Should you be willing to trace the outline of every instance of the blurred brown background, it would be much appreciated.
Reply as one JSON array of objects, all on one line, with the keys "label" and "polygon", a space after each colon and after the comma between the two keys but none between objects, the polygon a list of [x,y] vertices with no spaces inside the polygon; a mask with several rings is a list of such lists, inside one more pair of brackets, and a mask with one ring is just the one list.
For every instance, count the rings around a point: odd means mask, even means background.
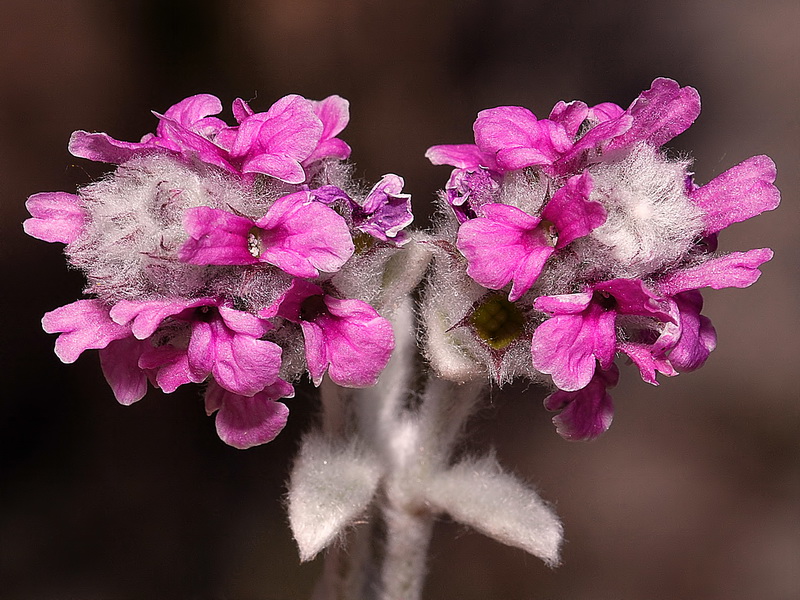
[{"label": "blurred brown background", "polygon": [[107,132],[121,140],[135,140],[156,127],[150,109],[162,111],[182,97],[203,91],[219,95],[226,106],[239,95],[261,110],[292,91],[317,100],[335,92],[351,100],[352,119],[343,136],[352,146],[358,174],[372,181],[389,171],[404,175],[421,223],[449,170],[427,164],[423,151],[432,144],[469,142],[476,111],[501,104],[523,104],[542,117],[559,98],[627,104],[658,75],[699,88],[705,109],[694,127],[671,143],[678,150],[692,151],[698,181],[705,182],[752,154],[767,153],[777,162],[783,207],[723,233],[725,251],[771,245],[777,255],[751,289],[708,292],[706,310],[719,331],[720,345],[704,369],[650,388],[628,367],[616,392],[617,417],[610,431],[595,444],[567,444],[554,433],[539,390],[519,386],[493,394],[492,405],[473,423],[479,445],[495,445],[502,461],[539,488],[563,517],[567,539],[562,567],[550,571],[537,560],[443,521],[435,532],[426,598],[432,600],[627,599],[780,600],[800,597],[800,481],[798,365],[800,97],[800,4],[797,0],[673,2],[490,0],[263,0],[211,1],[3,0],[0,63],[0,158],[3,186],[0,251],[3,273],[2,411],[0,415],[0,597],[11,599],[114,599],[145,598],[275,600],[308,598],[321,565],[299,565],[282,506],[284,481],[301,433],[311,425],[316,400],[310,390],[291,401],[291,423],[275,443],[241,453],[220,443],[193,389],[166,396],[156,392],[128,409],[116,404],[92,352],[66,367],[52,353],[53,338],[40,331],[40,314],[80,297],[82,278],[66,269],[59,247],[23,236],[24,199],[36,191],[73,190],[104,170],[66,152],[68,135],[77,128]]}]

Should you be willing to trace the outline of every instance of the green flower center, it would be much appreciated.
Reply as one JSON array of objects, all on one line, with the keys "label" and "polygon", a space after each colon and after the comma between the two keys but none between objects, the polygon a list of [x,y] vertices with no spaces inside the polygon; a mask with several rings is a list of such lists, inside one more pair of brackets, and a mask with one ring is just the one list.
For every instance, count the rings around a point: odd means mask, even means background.
[{"label": "green flower center", "polygon": [[468,319],[475,332],[487,345],[496,350],[504,349],[520,336],[524,331],[525,317],[515,304],[502,295],[497,294],[489,297],[477,306]]}]

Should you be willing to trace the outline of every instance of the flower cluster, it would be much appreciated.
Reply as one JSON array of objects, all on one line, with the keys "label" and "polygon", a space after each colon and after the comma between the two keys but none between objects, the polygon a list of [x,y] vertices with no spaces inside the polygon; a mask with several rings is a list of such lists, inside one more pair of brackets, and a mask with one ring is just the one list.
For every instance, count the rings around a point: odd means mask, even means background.
[{"label": "flower cluster", "polygon": [[716,235],[727,226],[775,208],[779,202],[774,163],[766,156],[751,157],[701,187],[694,183],[688,161],[671,159],[661,146],[691,126],[701,110],[698,92],[668,79],[658,79],[626,109],[608,102],[591,107],[579,101],[557,103],[546,120],[521,107],[499,107],[480,112],[474,126],[475,144],[433,146],[426,155],[434,163],[455,167],[440,197],[443,215],[432,245],[439,252],[422,307],[428,331],[427,353],[434,367],[444,377],[462,382],[489,374],[500,383],[520,374],[535,378],[549,375],[557,390],[544,401],[548,409],[562,411],[554,420],[560,434],[569,439],[591,439],[609,427],[613,408],[607,389],[618,383],[615,355],[625,354],[638,369],[643,380],[655,385],[657,372],[669,376],[699,368],[716,345],[715,329],[702,313],[701,288],[747,287],[759,278],[759,266],[773,256],[768,248],[717,255]]},{"label": "flower cluster", "polygon": [[404,252],[405,228],[412,220],[409,195],[402,193],[403,179],[388,174],[369,191],[354,183],[345,161],[351,150],[338,136],[349,120],[348,101],[334,95],[317,103],[294,94],[281,99],[264,112],[256,112],[241,98],[233,103],[234,126],[214,116],[223,109],[217,97],[203,94],[185,99],[158,117],[157,131],[138,142],[118,141],[103,133],[74,132],[68,148],[75,156],[118,165],[108,176],[73,193],[39,193],[29,198],[25,232],[44,241],[65,243],[68,260],[86,274],[88,297],[44,315],[44,330],[59,334],[55,352],[65,362],[74,362],[85,349],[99,349],[104,374],[120,403],[130,404],[144,397],[149,383],[169,393],[185,383],[206,383],[206,411],[216,413],[217,432],[224,441],[241,449],[272,440],[285,424],[288,408],[277,400],[294,395],[293,383],[306,371],[317,385],[325,373],[338,385],[360,387],[373,385],[389,359],[394,343],[391,324],[379,311],[388,312],[399,294],[387,291],[387,269],[397,273],[396,257]]}]

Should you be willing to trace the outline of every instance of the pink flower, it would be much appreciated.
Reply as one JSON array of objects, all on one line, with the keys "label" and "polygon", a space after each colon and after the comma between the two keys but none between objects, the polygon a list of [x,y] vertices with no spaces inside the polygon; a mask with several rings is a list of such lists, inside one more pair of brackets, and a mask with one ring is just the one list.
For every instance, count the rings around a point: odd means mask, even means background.
[{"label": "pink flower", "polygon": [[[554,316],[538,326],[533,335],[531,354],[534,368],[542,372],[551,375],[556,386],[563,391],[576,391],[582,389],[592,380],[598,362],[602,370],[610,369],[617,350],[625,351],[630,348],[617,345],[616,322],[618,315],[633,315],[650,318],[663,322],[671,322],[675,319],[669,312],[669,306],[667,302],[646,288],[639,279],[615,279],[593,285],[584,293],[539,297],[534,302],[534,307]],[[642,362],[645,358],[631,350],[634,361]],[[653,369],[658,366],[653,358]]]},{"label": "pink flower", "polygon": [[309,372],[315,384],[319,386],[326,369],[334,383],[349,387],[366,387],[375,384],[380,373],[387,364],[394,346],[394,340],[391,324],[368,304],[357,299],[339,299],[324,293],[322,288],[307,281],[295,279],[289,289],[271,306],[261,311],[260,316],[266,318],[278,316],[300,325],[304,336],[306,360]]},{"label": "pink flower", "polygon": [[246,312],[236,310],[213,298],[201,298],[188,300],[169,300],[138,302],[122,300],[111,308],[110,315],[114,322],[129,327],[136,340],[150,339],[150,344],[142,353],[138,361],[139,367],[153,373],[158,386],[166,392],[171,392],[181,385],[191,382],[198,383],[213,375],[218,384],[229,391],[244,396],[252,396],[276,382],[281,362],[281,348],[273,343],[260,338],[272,328],[269,323]]},{"label": "pink flower", "polygon": [[45,314],[42,320],[43,329],[48,333],[60,333],[55,345],[56,355],[65,363],[73,363],[86,349],[98,349],[104,375],[119,402],[127,405],[139,400],[145,395],[147,387],[147,372],[138,367],[138,361],[143,349],[142,342],[132,337],[130,327],[116,323],[109,315],[109,307],[101,301],[85,299],[63,306]]},{"label": "pink flower", "polygon": [[468,261],[467,273],[477,282],[490,289],[500,289],[513,280],[508,300],[515,301],[528,291],[540,274],[548,258],[554,253],[603,224],[607,215],[601,204],[589,200],[592,184],[589,173],[569,178],[564,186],[558,189],[537,218],[515,207],[501,204],[487,204],[481,207],[481,217],[469,220],[461,225],[458,233],[457,246]]},{"label": "pink flower", "polygon": [[272,264],[297,277],[317,277],[320,271],[335,272],[353,255],[354,247],[347,224],[344,219],[329,208],[313,200],[309,191],[299,191],[280,198],[270,207],[265,216],[257,220],[208,207],[198,207],[187,210],[184,216],[184,225],[190,237],[179,251],[181,261],[198,264],[235,265],[265,263]]},{"label": "pink flower", "polygon": [[245,115],[238,127],[225,130],[218,137],[219,144],[226,149],[241,173],[259,173],[269,175],[288,183],[297,184],[304,182],[307,177],[301,163],[310,157],[317,147],[323,133],[323,124],[317,116],[312,103],[299,95],[289,95],[279,100],[263,113],[252,113],[240,112],[239,116]]},{"label": "pink flower", "polygon": [[179,154],[187,158],[197,155],[201,160],[221,167],[230,171],[236,171],[225,158],[225,152],[214,143],[214,138],[228,126],[219,119],[209,116],[221,112],[222,107],[218,98],[208,94],[199,94],[185,99],[170,108],[162,115],[155,113],[159,120],[156,133],[144,136],[140,142],[125,142],[114,139],[104,133],[91,133],[84,131],[77,131],[72,134],[69,145],[70,152],[75,156],[101,162],[120,164],[137,156],[156,151],[165,151]]},{"label": "pink flower", "polygon": [[222,441],[238,449],[245,449],[272,441],[284,427],[288,418],[289,410],[285,404],[275,401],[281,398],[294,396],[293,386],[279,378],[275,382],[251,397],[235,394],[218,385],[212,381],[206,390],[205,399],[206,412],[209,416],[216,412],[216,430]]},{"label": "pink flower", "polygon": [[608,370],[597,370],[587,385],[578,391],[557,390],[545,399],[544,405],[547,410],[561,412],[553,418],[557,433],[566,439],[572,441],[581,441],[594,439],[606,431],[611,424],[613,417],[613,401],[606,389],[617,386],[620,373],[613,362]]},{"label": "pink flower", "polygon": [[86,217],[85,211],[80,205],[78,196],[64,192],[42,192],[29,197],[25,205],[32,217],[24,222],[23,226],[26,233],[31,236],[49,242],[58,242],[70,244],[78,237],[83,229]]},{"label": "pink flower", "polygon": [[156,133],[144,136],[140,142],[117,141],[106,134],[77,131],[72,135],[69,147],[73,155],[91,160],[121,164],[137,156],[154,152],[169,152],[190,160],[197,159],[235,174],[264,174],[291,184],[302,184],[307,178],[305,167],[326,157],[342,159],[349,157],[350,149],[338,136],[349,120],[347,101],[335,95],[318,102],[311,101],[297,95],[290,95],[280,99],[265,112],[256,113],[240,98],[233,103],[233,113],[239,125],[232,127],[214,116],[223,110],[219,99],[209,94],[199,94],[188,98],[169,108],[163,115],[154,113],[159,120]]}]

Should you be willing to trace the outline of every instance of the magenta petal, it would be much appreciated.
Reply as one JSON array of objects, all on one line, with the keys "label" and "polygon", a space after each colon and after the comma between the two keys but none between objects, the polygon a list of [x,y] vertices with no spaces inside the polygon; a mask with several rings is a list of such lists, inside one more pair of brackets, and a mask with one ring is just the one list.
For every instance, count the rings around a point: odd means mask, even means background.
[{"label": "magenta petal", "polygon": [[185,228],[190,237],[180,249],[178,255],[181,261],[194,264],[213,265],[237,265],[258,263],[258,259],[248,250],[249,235],[255,224],[252,220],[221,210],[204,206],[186,209],[183,220]]},{"label": "magenta petal", "polygon": [[269,322],[257,317],[250,313],[238,310],[225,306],[219,306],[218,309],[220,317],[227,328],[234,332],[251,336],[255,338],[260,338],[274,327]]},{"label": "magenta petal", "polygon": [[567,294],[551,296],[543,296],[539,297],[534,300],[534,307],[538,310],[548,313],[552,315],[559,314],[577,314],[582,312],[590,305],[592,298],[592,293],[586,293]]},{"label": "magenta petal", "polygon": [[332,157],[344,160],[350,156],[351,149],[344,141],[335,137],[344,129],[349,121],[349,101],[334,94],[321,101],[310,101],[315,113],[322,123],[323,127],[320,140],[316,148],[308,158],[304,160],[304,164],[309,164],[314,161],[327,157]]},{"label": "magenta petal", "polygon": [[609,143],[607,148],[611,150],[628,147],[640,141],[644,141],[653,146],[659,147],[684,131],[691,125],[700,113],[700,99],[696,89],[689,87],[682,88],[673,79],[659,78],[653,81],[650,89],[645,91],[633,102],[628,111],[635,121],[629,130]]},{"label": "magenta petal", "polygon": [[547,120],[538,121],[531,111],[522,107],[507,106],[481,111],[474,125],[475,139],[478,146],[483,152],[495,154],[499,165],[507,170],[514,170],[533,165],[551,164],[565,151],[571,147],[571,141],[562,125]]},{"label": "magenta petal", "polygon": [[561,249],[573,241],[588,234],[606,221],[606,211],[600,203],[588,200],[592,189],[592,179],[588,172],[581,175],[570,177],[563,186],[556,191],[542,212],[542,217],[554,224],[558,234],[556,248]]},{"label": "magenta petal", "polygon": [[350,387],[367,387],[375,384],[381,372],[388,362],[394,347],[394,338],[390,322],[378,314],[373,307],[362,301],[354,299],[339,299],[324,295],[324,301],[330,314],[322,314],[316,319],[321,329],[329,363],[328,370],[331,380],[340,385]]},{"label": "magenta petal", "polygon": [[413,222],[413,214],[411,208],[411,195],[402,193],[404,182],[403,178],[393,174],[387,174],[371,189],[366,198],[362,209],[367,215],[363,223],[357,225],[359,229],[383,241],[394,241],[400,243],[404,241],[403,229]]},{"label": "magenta petal", "polygon": [[155,383],[160,389],[167,393],[172,393],[180,386],[189,383],[200,383],[206,379],[207,373],[196,374],[190,366],[187,350],[169,345],[154,347],[146,345],[139,359],[139,368],[154,373]]},{"label": "magenta petal", "polygon": [[315,385],[319,385],[330,361],[326,341],[326,337],[320,325],[316,322],[306,321],[300,323],[303,332],[307,367],[311,378]]},{"label": "magenta petal", "polygon": [[654,349],[652,345],[630,342],[622,342],[617,345],[617,350],[626,354],[638,368],[643,381],[657,386],[656,372],[669,376],[677,375],[677,372],[666,358],[659,356],[654,353]]},{"label": "magenta petal", "polygon": [[425,153],[425,157],[429,159],[433,165],[451,165],[458,168],[471,168],[484,167],[497,170],[496,162],[492,154],[486,153],[480,150],[476,144],[462,144],[460,145],[439,145],[430,147]]},{"label": "magenta petal", "polygon": [[255,224],[262,230],[263,253],[260,258],[297,277],[317,277],[320,271],[337,272],[353,253],[354,246],[347,223],[336,212],[324,205],[312,200],[308,192],[302,191],[282,197],[275,202],[266,215]]},{"label": "magenta petal", "polygon": [[323,124],[315,113],[312,103],[298,95],[290,95],[279,100],[265,113],[257,113],[245,118],[238,128],[236,138],[231,147],[231,155],[244,158],[243,171],[263,173],[291,183],[302,183],[305,179],[305,174],[300,163],[311,155],[318,145],[323,129]]},{"label": "magenta petal", "polygon": [[78,130],[72,134],[68,145],[69,152],[74,156],[100,162],[121,164],[147,151],[164,150],[179,151],[180,149],[169,141],[151,137],[145,142],[127,142],[116,140],[104,133],[92,133]]},{"label": "magenta petal", "polygon": [[271,318],[277,316],[285,318],[295,323],[299,323],[302,303],[311,296],[321,296],[323,292],[322,288],[308,281],[301,279],[294,279],[288,290],[281,295],[272,305],[261,310],[258,316],[264,319]]},{"label": "magenta petal", "polygon": [[148,379],[146,373],[139,366],[139,360],[146,343],[131,336],[111,342],[107,347],[99,351],[100,362],[104,376],[112,389],[117,400],[120,404],[129,405],[143,398],[146,393]]},{"label": "magenta petal", "polygon": [[275,384],[251,397],[246,397],[232,393],[212,383],[206,393],[206,406],[209,413],[218,410],[216,418],[216,430],[221,440],[227,444],[238,449],[245,449],[272,441],[284,427],[288,418],[289,410],[284,403],[276,402],[276,399],[293,395],[293,388],[287,383],[279,379]]},{"label": "magenta petal", "polygon": [[[183,156],[196,156],[202,161],[219,167],[233,173],[239,172],[228,162],[227,152],[199,133],[187,128],[166,116],[153,112],[160,120],[158,128],[161,137],[154,138],[161,143],[168,143],[178,147]],[[225,125],[211,126],[214,133]]]},{"label": "magenta petal", "polygon": [[667,300],[648,289],[640,279],[628,279],[620,278],[599,283],[594,286],[595,291],[612,295],[616,305],[615,309],[618,313],[651,317],[666,322],[671,322],[674,318],[670,310],[670,306]]},{"label": "magenta petal", "polygon": [[247,173],[258,173],[267,175],[288,183],[295,184],[299,184],[304,182],[306,177],[305,171],[299,162],[291,157],[275,154],[259,154],[246,160],[242,167],[242,172]]},{"label": "magenta petal", "polygon": [[761,274],[758,267],[772,258],[773,253],[769,248],[755,249],[745,252],[736,252],[713,258],[697,266],[677,271],[666,277],[659,283],[659,289],[663,295],[673,296],[681,292],[707,287],[718,289],[729,287],[747,287],[757,281]]},{"label": "magenta petal", "polygon": [[49,242],[71,243],[76,239],[83,229],[85,221],[85,211],[79,204],[80,198],[76,195],[63,192],[42,192],[29,197],[26,203],[26,208],[33,217],[24,221],[23,228],[27,234],[38,239]]},{"label": "magenta petal", "polygon": [[[223,387],[235,393],[250,396],[276,381],[280,367],[282,350],[277,344],[246,335],[233,333],[220,323],[220,327],[215,329],[213,341],[213,363],[211,370],[217,382]],[[190,343],[190,361],[192,357],[192,347]],[[207,352],[212,351],[210,347]]]},{"label": "magenta petal", "polygon": [[679,310],[680,337],[669,354],[669,361],[678,371],[687,372],[695,370],[703,365],[716,346],[716,333],[711,321],[700,313],[703,305],[702,295],[697,291],[689,291],[677,294],[674,298]]},{"label": "magenta petal", "polygon": [[575,137],[581,126],[589,114],[588,106],[583,101],[572,101],[568,103],[560,100],[552,109],[548,119],[562,125],[569,136]]},{"label": "magenta petal", "polygon": [[[198,94],[187,98],[172,106],[165,112],[164,116],[185,128],[203,134],[202,127],[198,128],[196,124],[204,122],[206,117],[210,115],[216,115],[222,111],[222,104],[218,98],[209,94]],[[161,137],[168,137],[160,124],[156,134]]]},{"label": "magenta petal", "polygon": [[774,209],[780,204],[780,192],[773,184],[776,177],[776,167],[769,157],[761,155],[746,160],[723,173],[707,184],[690,192],[690,198],[705,211],[704,219],[706,227],[705,234],[716,233],[734,223],[744,221],[765,211]]},{"label": "magenta petal", "polygon": [[608,371],[598,371],[587,386],[580,390],[569,392],[558,390],[545,399],[545,407],[549,410],[556,410],[563,409],[560,414],[553,418],[557,433],[567,440],[574,441],[588,441],[597,437],[608,429],[613,419],[613,401],[606,388],[613,387],[617,384],[619,373],[614,365]]},{"label": "magenta petal", "polygon": [[252,116],[254,112],[247,102],[240,98],[237,98],[232,104],[232,110],[234,117],[238,123],[242,123],[247,117]]},{"label": "magenta petal", "polygon": [[333,138],[344,130],[349,121],[349,102],[345,99],[337,95],[332,95],[320,101],[309,101],[311,104],[315,113],[322,123],[323,127],[321,137],[325,140]]},{"label": "magenta petal", "polygon": [[43,329],[48,333],[61,333],[55,344],[56,355],[65,363],[73,363],[84,350],[105,348],[110,342],[130,336],[131,332],[128,327],[115,323],[109,316],[109,309],[101,300],[85,299],[58,308],[45,314],[42,319]]},{"label": "magenta petal", "polygon": [[574,391],[584,388],[590,381],[594,373],[597,359],[603,368],[609,368],[612,363],[616,345],[615,319],[616,315],[613,311],[606,311],[592,303],[584,313],[578,314],[557,315],[542,323],[533,334],[531,353],[533,366],[542,373],[550,374],[556,386],[563,391]]},{"label": "magenta petal", "polygon": [[458,231],[457,246],[468,262],[467,272],[476,282],[490,289],[501,289],[513,279],[515,284],[509,297],[512,301],[517,299],[529,289],[540,273],[545,261],[553,253],[553,248],[547,244],[543,234],[537,230],[540,220],[515,207],[502,204],[488,204],[481,207],[484,217],[472,219],[462,224]]},{"label": "magenta petal", "polygon": [[124,325],[130,325],[132,332],[137,339],[145,339],[151,336],[161,324],[165,318],[179,314],[185,309],[204,305],[215,306],[217,302],[210,298],[201,298],[192,300],[177,299],[139,302],[125,300],[121,300],[111,308],[110,315],[114,322]]}]

